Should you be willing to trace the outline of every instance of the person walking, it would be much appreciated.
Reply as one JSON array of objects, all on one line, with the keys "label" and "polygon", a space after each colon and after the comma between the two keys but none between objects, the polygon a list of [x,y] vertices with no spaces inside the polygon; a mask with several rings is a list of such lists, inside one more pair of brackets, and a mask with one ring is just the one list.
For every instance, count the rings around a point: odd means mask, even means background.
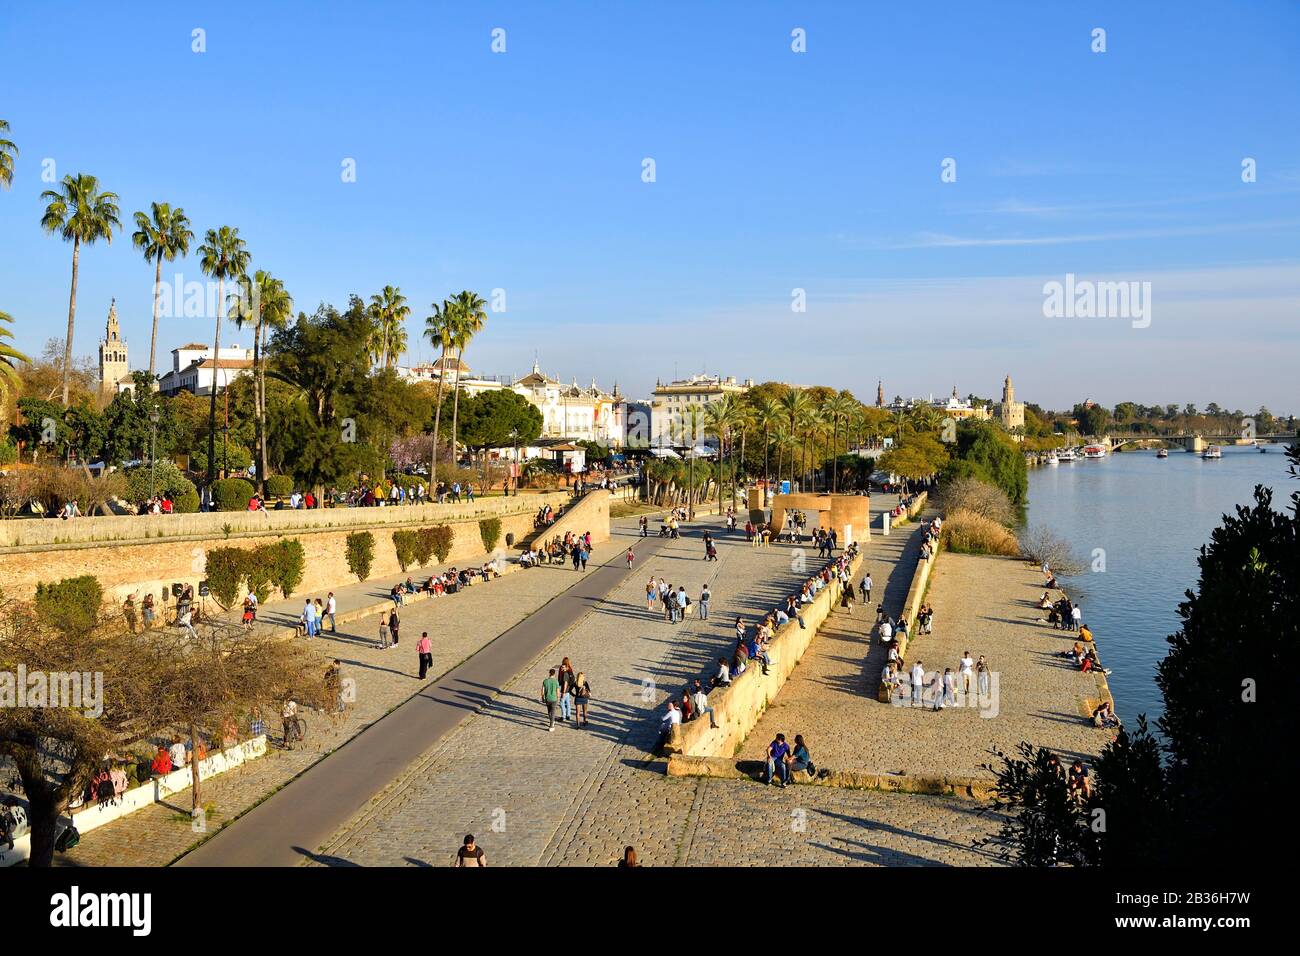
[{"label": "person walking", "polygon": [[477,846],[474,835],[470,834],[465,836],[463,844],[457,851],[455,867],[484,867],[488,865],[485,854],[481,847]]},{"label": "person walking", "polygon": [[629,547],[626,553],[626,562],[628,572],[632,570],[634,562],[634,553],[633,549]]},{"label": "person walking", "polygon": [[990,676],[990,670],[984,655],[981,655],[976,664],[977,682],[978,692],[981,698],[987,699],[989,694]]},{"label": "person walking", "polygon": [[711,592],[707,583],[702,588],[699,600],[699,612],[701,620],[707,620],[709,616],[709,607],[711,599]]},{"label": "person walking", "polygon": [[646,586],[647,611],[654,611],[654,605],[658,595],[658,587],[655,579],[652,575]]},{"label": "person walking", "polygon": [[378,626],[379,636],[377,647],[380,649],[387,649],[390,645],[390,633],[388,620],[388,612],[386,611],[381,613]]},{"label": "person walking", "polygon": [[580,545],[578,553],[581,567],[581,571],[585,572],[587,570],[587,566],[590,555],[589,551],[586,545]]},{"label": "person walking", "polygon": [[423,632],[420,640],[417,644],[417,651],[419,663],[419,679],[423,681],[432,665],[431,642],[427,632]]},{"label": "person walking", "polygon": [[964,652],[959,665],[960,669],[959,674],[963,694],[969,694],[971,689],[971,684],[974,671],[974,661],[969,650]]},{"label": "person walking", "polygon": [[548,672],[548,676],[542,681],[542,702],[546,708],[548,717],[548,732],[553,732],[555,728],[555,714],[560,694],[559,682],[556,677],[556,668],[551,668]]},{"label": "person walking", "polygon": [[923,700],[924,670],[922,661],[918,659],[914,664],[910,672],[911,703],[913,707],[918,707],[922,706]]},{"label": "person walking", "polygon": [[390,612],[389,619],[389,630],[391,634],[392,642],[393,646],[397,646],[399,642],[399,630],[400,620],[396,608]]},{"label": "person walking", "polygon": [[860,589],[863,603],[866,604],[870,602],[873,585],[873,580],[869,571],[864,576],[860,583]]},{"label": "person walking", "polygon": [[325,608],[325,615],[329,617],[331,626],[331,633],[336,633],[336,623],[335,619],[336,609],[336,601],[334,592],[330,591],[327,596]]},{"label": "person walking", "polygon": [[574,678],[571,690],[573,696],[575,727],[585,727],[589,725],[588,716],[588,704],[591,694],[591,687],[584,673],[579,671]]},{"label": "person walking", "polygon": [[571,691],[575,676],[569,658],[564,657],[558,669],[557,678],[559,686],[559,701],[561,713],[560,720],[566,722],[572,717],[572,696]]}]

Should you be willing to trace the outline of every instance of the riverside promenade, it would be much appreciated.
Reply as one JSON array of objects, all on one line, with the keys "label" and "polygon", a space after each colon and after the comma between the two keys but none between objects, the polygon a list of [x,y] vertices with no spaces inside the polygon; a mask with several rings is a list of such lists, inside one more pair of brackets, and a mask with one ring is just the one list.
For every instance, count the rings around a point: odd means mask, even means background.
[{"label": "riverside promenade", "polygon": [[[306,859],[318,865],[448,866],[465,833],[474,833],[492,865],[612,865],[631,844],[645,865],[989,865],[997,860],[972,844],[998,825],[968,800],[825,788],[763,788],[748,781],[665,776],[665,762],[652,756],[665,701],[734,646],[734,620],[739,614],[752,623],[806,576],[791,544],[756,550],[709,519],[691,525],[607,595],[542,658],[523,670],[501,693],[416,762]],[[545,671],[565,655],[594,685],[589,729],[563,724],[550,734],[537,698]],[[685,585],[694,599],[706,580],[714,593],[711,620],[667,624],[658,609],[646,611],[643,583],[651,573]],[[699,535],[707,527],[718,542],[719,562],[704,562]],[[873,533],[867,555],[884,539]]]},{"label": "riverside promenade", "polygon": [[[834,770],[898,776],[993,778],[981,765],[996,762],[989,750],[1012,751],[1022,740],[1053,749],[1067,762],[1077,757],[1090,761],[1115,732],[1096,729],[1086,717],[1101,692],[1098,675],[1081,673],[1061,655],[1079,638],[1076,632],[1057,631],[1038,621],[1046,615],[1035,606],[1043,590],[1041,573],[1019,560],[942,552],[934,566],[927,599],[935,611],[933,634],[913,635],[907,651],[908,665],[920,658],[928,677],[949,667],[956,676],[964,652],[985,657],[993,672],[991,706],[982,711],[977,706],[933,709],[934,690],[925,688],[922,708],[881,704],[876,697],[880,675],[887,661],[887,648],[869,638],[875,615],[836,613],[814,640],[801,665],[746,742],[742,757],[758,759],[776,732],[803,732],[818,764]],[[886,585],[886,608],[897,616],[916,560],[920,536],[913,530]],[[1098,650],[1104,662],[1106,634],[1098,634]],[[901,693],[910,691],[905,674]]]}]

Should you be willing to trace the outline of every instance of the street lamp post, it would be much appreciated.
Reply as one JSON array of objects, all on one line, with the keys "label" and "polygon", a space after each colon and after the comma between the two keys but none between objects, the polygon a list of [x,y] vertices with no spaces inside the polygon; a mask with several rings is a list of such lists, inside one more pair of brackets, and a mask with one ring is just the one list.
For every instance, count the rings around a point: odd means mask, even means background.
[{"label": "street lamp post", "polygon": [[150,474],[150,498],[152,499],[154,495],[156,455],[156,431],[160,416],[159,412],[156,406],[151,408],[149,415],[151,426]]}]

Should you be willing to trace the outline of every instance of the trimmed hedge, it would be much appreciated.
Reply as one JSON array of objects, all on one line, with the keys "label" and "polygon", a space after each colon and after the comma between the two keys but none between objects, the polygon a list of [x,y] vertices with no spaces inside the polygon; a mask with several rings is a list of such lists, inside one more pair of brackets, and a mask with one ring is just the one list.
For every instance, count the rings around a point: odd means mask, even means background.
[{"label": "trimmed hedge", "polygon": [[[191,494],[195,503],[192,511],[197,511],[198,503],[198,496],[194,485],[172,461],[163,459],[155,461],[152,470],[152,487],[155,495],[170,494],[180,511],[179,504]],[[151,467],[146,464],[126,470],[126,484],[125,499],[138,506],[148,500],[151,486]]]},{"label": "trimmed hedge", "polygon": [[500,538],[502,525],[501,519],[496,516],[479,520],[480,535],[486,551],[490,553],[494,550]]},{"label": "trimmed hedge", "polygon": [[395,549],[397,561],[402,572],[406,572],[409,566],[416,563],[418,542],[419,537],[418,532],[410,530],[400,530],[392,533],[392,539]]},{"label": "trimmed hedge", "polygon": [[246,510],[250,498],[255,494],[255,489],[251,482],[243,478],[234,477],[217,480],[213,485],[213,499],[217,509],[223,511],[239,511]]},{"label": "trimmed hedge", "polygon": [[271,475],[266,478],[265,484],[268,497],[279,498],[287,497],[292,494],[294,485],[292,477],[288,475]]},{"label": "trimmed hedge", "polygon": [[[437,559],[438,563],[445,563],[450,553],[454,539],[454,533],[452,527],[445,525],[439,525],[421,529],[420,534],[423,538],[427,538],[429,553]],[[422,543],[421,547],[426,546]]]},{"label": "trimmed hedge", "polygon": [[350,533],[346,539],[346,557],[348,568],[361,581],[366,580],[369,575],[374,555],[374,538],[372,533],[368,531]]},{"label": "trimmed hedge", "polygon": [[37,583],[35,606],[40,618],[61,632],[84,631],[93,627],[96,622],[103,599],[102,587],[94,575],[86,575],[78,577],[66,578],[54,583]]},{"label": "trimmed hedge", "polygon": [[271,595],[273,588],[278,588],[284,598],[290,597],[301,581],[305,570],[305,551],[299,539],[284,539],[277,542],[250,549],[231,547],[208,550],[205,572],[211,593],[224,608],[232,607],[241,595],[241,584],[256,595],[259,602],[265,602]]}]

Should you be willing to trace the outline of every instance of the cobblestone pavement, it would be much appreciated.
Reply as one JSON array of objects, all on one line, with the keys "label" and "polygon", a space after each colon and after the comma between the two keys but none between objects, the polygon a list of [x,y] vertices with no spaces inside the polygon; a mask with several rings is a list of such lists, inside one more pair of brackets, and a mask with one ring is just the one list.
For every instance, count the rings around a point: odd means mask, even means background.
[{"label": "cobblestone pavement", "polygon": [[[867,629],[874,618],[835,613],[813,643],[792,678],[746,742],[743,754],[757,758],[777,731],[804,733],[816,763],[833,768],[920,775],[946,774],[987,778],[980,765],[993,761],[990,748],[1009,750],[1023,740],[1052,748],[1066,757],[1091,759],[1110,737],[1081,717],[1084,697],[1097,698],[1096,679],[1067,665],[1060,654],[1071,646],[1076,636],[1038,623],[1042,613],[1033,606],[1041,593],[1041,574],[1017,560],[942,553],[935,566],[927,599],[935,609],[933,634],[918,636],[909,646],[909,658],[922,660],[929,680],[933,671],[951,667],[956,675],[964,651],[985,655],[996,676],[988,718],[975,706],[932,710],[934,695],[927,686],[923,708],[891,707],[876,701],[878,680],[887,652],[878,642],[868,646]],[[908,542],[905,577],[909,580],[920,538]],[[904,582],[896,603],[892,589],[887,599],[894,614],[908,586]]]},{"label": "cobblestone pavement", "polygon": [[[322,714],[308,713],[307,742],[288,752],[280,747],[278,719],[269,721],[273,745],[265,756],[203,782],[201,799],[207,808],[207,833],[194,833],[190,817],[191,793],[188,789],[154,805],[84,834],[78,848],[56,856],[56,863],[71,865],[165,865],[216,831],[377,720],[574,583],[579,573],[557,565],[516,572],[456,594],[411,604],[401,609],[401,644],[387,651],[377,649],[378,613],[339,626],[339,632],[312,641],[325,659],[340,658],[344,677],[355,680],[356,701],[344,716],[331,719]],[[387,590],[369,583],[336,589],[340,611],[374,602],[374,595]],[[433,665],[426,682],[419,681],[416,647],[421,631],[428,630],[433,646]],[[616,558],[627,545],[621,542],[611,542],[594,548],[593,564]],[[301,598],[269,604],[267,610],[278,618],[286,606]]]},{"label": "cobblestone pavement", "polygon": [[[703,562],[698,526],[668,546],[602,601],[547,655],[525,671],[502,695],[419,761],[322,847],[313,860],[322,865],[447,865],[465,833],[473,831],[495,865],[604,865],[614,862],[627,844],[635,845],[643,862],[658,865],[706,863],[982,862],[969,843],[992,828],[970,814],[971,805],[907,795],[797,788],[777,792],[744,782],[665,778],[661,763],[650,759],[663,701],[733,645],[733,622],[738,613],[750,620],[773,605],[802,574],[794,571],[791,545],[752,550],[740,536],[719,535],[719,562]],[[594,691],[589,730],[563,724],[548,734],[537,691],[546,669],[565,655],[588,676]],[[685,585],[694,598],[706,579],[714,593],[712,619],[671,626],[645,607],[644,582],[651,573]],[[808,808],[806,832],[790,830],[791,810]]]}]

